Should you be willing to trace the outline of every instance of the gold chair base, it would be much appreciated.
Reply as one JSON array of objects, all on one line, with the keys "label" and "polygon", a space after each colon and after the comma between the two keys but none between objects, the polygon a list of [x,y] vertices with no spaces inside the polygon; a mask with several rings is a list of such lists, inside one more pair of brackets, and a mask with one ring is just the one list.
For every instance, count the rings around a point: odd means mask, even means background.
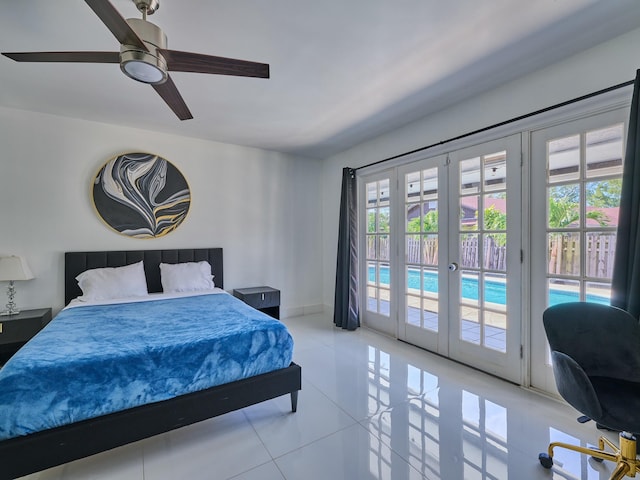
[{"label": "gold chair base", "polygon": [[[637,458],[637,451],[636,438],[631,434],[627,432],[620,432],[619,437],[620,444],[619,447],[602,435],[599,439],[599,449],[582,447],[570,444],[559,442],[554,442],[549,445],[548,452],[548,456],[550,461],[547,466],[541,457],[540,462],[547,468],[552,468],[553,450],[556,447],[563,448],[591,456],[597,459],[610,461],[616,463],[616,467],[610,476],[610,480],[618,480],[622,479],[626,476],[632,478],[636,477],[636,473],[640,473],[640,459]],[[611,449],[612,453],[605,451],[605,445]]]}]

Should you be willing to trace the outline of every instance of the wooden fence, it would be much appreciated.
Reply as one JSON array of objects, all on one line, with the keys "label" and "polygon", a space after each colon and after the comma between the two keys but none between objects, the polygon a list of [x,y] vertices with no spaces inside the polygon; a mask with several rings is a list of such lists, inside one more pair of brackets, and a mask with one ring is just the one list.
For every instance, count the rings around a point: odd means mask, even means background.
[{"label": "wooden fence", "polygon": [[[590,233],[586,235],[585,275],[594,278],[611,278],[615,253],[616,233]],[[580,244],[579,235],[563,234],[559,233],[549,235],[549,255],[548,274],[553,275],[578,275],[580,271]],[[406,263],[413,264],[438,265],[438,242],[436,236],[423,235],[422,239],[418,236],[407,236],[406,241]],[[485,235],[483,249],[483,268],[500,271],[506,271],[506,247],[498,244],[493,236]],[[460,255],[460,268],[478,268],[479,257],[478,236],[471,235],[461,240]],[[381,260],[389,260],[389,237],[378,237],[378,256],[373,242],[368,242],[367,249],[367,258],[377,258]],[[420,254],[422,247],[422,258]]]},{"label": "wooden fence", "polygon": [[[436,237],[424,236],[422,240],[422,260],[421,262],[420,253],[421,243],[419,238],[413,237],[408,237],[406,247],[406,262],[415,264],[438,265],[438,242]],[[484,268],[502,271],[506,271],[506,247],[498,245],[493,236],[484,236]],[[478,268],[479,255],[478,242],[478,236],[469,236],[461,241],[460,260],[460,266],[463,268]]]},{"label": "wooden fence", "polygon": [[[585,272],[586,277],[603,278],[612,278],[613,263],[615,255],[616,239],[616,232],[599,234],[587,234],[585,238]],[[580,236],[576,235],[558,233],[549,235],[549,256],[548,273],[560,275],[580,275]]]}]

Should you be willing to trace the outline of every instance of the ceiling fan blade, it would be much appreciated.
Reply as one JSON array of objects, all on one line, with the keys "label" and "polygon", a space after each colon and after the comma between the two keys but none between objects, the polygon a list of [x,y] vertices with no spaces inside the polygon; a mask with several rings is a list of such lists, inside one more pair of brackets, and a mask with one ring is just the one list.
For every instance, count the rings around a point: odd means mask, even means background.
[{"label": "ceiling fan blade", "polygon": [[241,76],[263,78],[269,78],[269,65],[267,64],[235,59],[174,50],[159,49],[167,63],[168,71],[174,71],[213,74]]},{"label": "ceiling fan blade", "polygon": [[18,62],[60,62],[83,63],[120,63],[120,56],[119,52],[81,51],[83,52],[24,52],[14,53],[4,52],[1,54]]},{"label": "ceiling fan blade", "polygon": [[152,86],[177,116],[181,120],[185,120],[192,119],[193,117],[182,97],[170,76],[169,75],[165,83],[159,84],[153,84]]},{"label": "ceiling fan blade", "polygon": [[136,46],[148,51],[147,47],[142,40],[130,26],[127,22],[113,6],[108,0],[84,0],[113,34],[121,44],[131,45]]}]

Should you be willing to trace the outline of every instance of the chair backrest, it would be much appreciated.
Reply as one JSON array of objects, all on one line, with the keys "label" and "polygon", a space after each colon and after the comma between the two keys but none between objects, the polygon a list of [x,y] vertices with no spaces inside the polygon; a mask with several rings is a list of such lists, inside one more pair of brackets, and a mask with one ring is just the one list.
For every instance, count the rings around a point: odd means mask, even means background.
[{"label": "chair backrest", "polygon": [[640,325],[636,319],[626,312],[615,307],[587,302],[572,302],[549,307],[543,314],[544,328],[552,351],[562,352],[572,358],[585,372],[589,377],[598,376],[640,382]]}]

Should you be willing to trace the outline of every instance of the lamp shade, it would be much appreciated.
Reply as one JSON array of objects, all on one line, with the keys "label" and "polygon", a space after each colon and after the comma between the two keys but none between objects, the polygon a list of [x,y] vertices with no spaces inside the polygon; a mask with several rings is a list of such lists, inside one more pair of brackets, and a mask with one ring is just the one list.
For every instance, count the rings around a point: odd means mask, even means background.
[{"label": "lamp shade", "polygon": [[34,277],[24,258],[20,256],[9,256],[5,257],[0,257],[0,281],[29,280],[35,278]]}]

